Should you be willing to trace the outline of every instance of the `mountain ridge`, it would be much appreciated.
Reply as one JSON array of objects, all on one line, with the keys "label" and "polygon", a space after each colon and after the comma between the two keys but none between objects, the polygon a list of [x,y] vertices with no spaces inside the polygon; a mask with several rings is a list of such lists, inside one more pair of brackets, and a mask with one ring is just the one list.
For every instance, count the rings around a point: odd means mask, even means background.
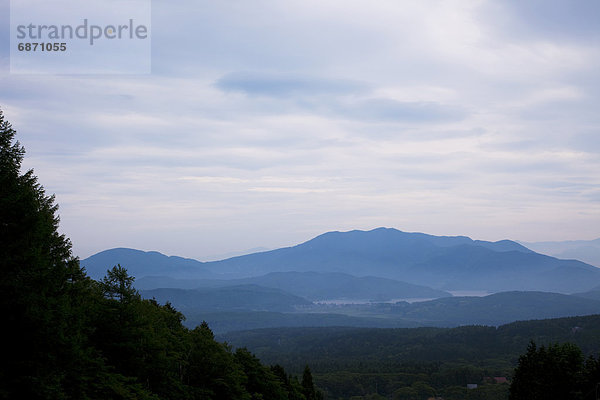
[{"label": "mountain ridge", "polygon": [[195,312],[202,311],[265,311],[288,312],[295,311],[297,306],[307,306],[313,304],[308,300],[274,288],[267,288],[256,285],[238,285],[215,288],[187,289],[163,288],[140,291],[143,298],[153,298],[162,303],[170,302],[179,310],[184,313],[191,311]]},{"label": "mountain ridge", "polygon": [[204,263],[194,259],[175,256],[168,256],[156,251],[146,251],[121,247],[101,251],[79,262],[86,270],[89,276],[94,279],[102,279],[106,273],[106,271],[116,264],[120,264],[128,270],[129,274],[135,277],[140,277],[149,275],[163,275],[167,272],[170,272],[172,276],[183,278],[188,277],[213,277],[212,273],[204,268]]},{"label": "mountain ridge", "polygon": [[600,268],[600,238],[590,240],[580,240],[558,241],[536,242],[523,242],[519,241],[519,243],[537,252],[560,258],[573,259],[577,259]]},{"label": "mountain ridge", "polygon": [[[138,277],[164,275],[184,279],[213,278],[235,279],[256,277],[274,272],[300,272],[343,273],[355,276],[375,276],[443,290],[486,290],[492,292],[515,290],[537,290],[564,293],[585,292],[600,284],[600,269],[576,260],[563,260],[537,253],[515,242],[508,240],[493,242],[474,240],[465,236],[435,236],[422,233],[403,232],[392,228],[378,228],[370,231],[327,232],[294,246],[234,257],[218,261],[204,262],[178,257],[168,257],[156,252],[129,253],[129,258],[113,254],[112,259],[109,253],[124,252],[128,249],[107,250],[82,261],[92,277],[97,278],[101,269],[105,270],[118,262],[128,269],[132,275]],[[132,265],[126,261],[134,261]]]},{"label": "mountain ridge", "polygon": [[134,283],[138,289],[148,290],[158,288],[184,288],[188,289],[232,286],[246,284],[251,284],[283,290],[289,293],[315,301],[322,300],[344,299],[385,301],[393,299],[406,298],[429,298],[450,297],[451,293],[419,285],[410,284],[405,282],[376,277],[357,277],[343,273],[293,272],[272,272],[268,274],[256,277],[226,280],[204,280],[176,279],[165,277],[156,277],[150,276],[141,278]]},{"label": "mountain ridge", "polygon": [[[204,320],[221,331],[228,331],[281,326],[300,326],[307,323],[311,326],[327,326],[336,321],[346,326],[401,327],[421,326],[446,327],[473,325],[497,326],[516,321],[600,314],[600,300],[546,292],[503,292],[480,297],[447,297],[426,301],[410,303],[403,301],[395,303],[348,304],[326,304],[314,303],[275,289],[268,289],[252,285],[243,286],[195,290],[169,289],[159,289],[140,292],[145,298],[155,298],[160,301],[170,301],[187,316],[187,322],[192,326]],[[268,293],[266,297],[257,295],[261,293]]]},{"label": "mountain ridge", "polygon": [[238,277],[245,277],[279,271],[297,271],[342,272],[357,276],[370,275],[446,290],[484,290],[495,291],[518,290],[542,290],[569,293],[587,290],[600,283],[600,269],[576,260],[562,260],[536,253],[515,242],[505,240],[497,242],[476,241],[463,236],[446,237],[429,235],[421,233],[408,233],[388,228],[379,228],[371,231],[329,232],[295,246],[208,263],[206,267],[213,272]]}]

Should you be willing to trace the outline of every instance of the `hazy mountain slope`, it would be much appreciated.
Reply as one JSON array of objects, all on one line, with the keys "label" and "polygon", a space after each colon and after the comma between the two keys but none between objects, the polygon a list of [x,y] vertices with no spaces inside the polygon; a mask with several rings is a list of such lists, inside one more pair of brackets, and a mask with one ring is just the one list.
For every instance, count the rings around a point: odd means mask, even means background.
[{"label": "hazy mountain slope", "polygon": [[263,276],[242,279],[226,280],[202,280],[174,279],[166,277],[145,277],[136,281],[136,287],[140,289],[167,288],[184,288],[215,287],[245,284],[253,284],[261,286],[280,289],[292,294],[312,300],[331,300],[335,299],[384,301],[394,299],[421,298],[435,298],[451,296],[448,292],[389,279],[373,277],[355,277],[347,274],[339,273],[293,272],[274,272]]},{"label": "hazy mountain slope", "polygon": [[586,292],[574,293],[573,296],[595,300],[596,300],[600,301],[600,287],[596,287],[591,290]]},{"label": "hazy mountain slope", "polygon": [[450,293],[404,282],[370,276],[358,278],[347,274],[341,273],[293,272],[274,272],[261,277],[247,279],[248,283],[253,283],[269,287],[275,287],[300,296],[313,300],[342,299],[374,300],[383,301],[397,298],[435,298],[451,296]]},{"label": "hazy mountain slope", "polygon": [[330,232],[296,246],[236,257],[219,261],[202,263],[197,261],[178,257],[168,257],[156,252],[144,252],[128,249],[114,249],[99,253],[81,262],[93,278],[102,277],[107,268],[119,263],[138,279],[150,276],[161,276],[190,279],[211,278],[227,279],[256,277],[275,272],[298,272],[343,273],[359,277],[370,276],[395,280],[445,290],[483,290],[490,291],[531,290],[552,291],[564,293],[582,292],[600,285],[600,269],[576,260],[562,260],[533,252],[517,243],[509,241],[489,242],[472,240],[464,236],[450,237],[441,237],[418,233],[407,233],[392,229],[381,228],[370,231]]},{"label": "hazy mountain slope", "polygon": [[[201,279],[193,279],[175,278],[167,276],[144,276],[135,280],[134,285],[138,290],[149,290],[161,288],[186,289],[192,289],[227,286],[229,285],[226,283],[233,281],[227,280]],[[235,284],[231,283],[230,286]]]},{"label": "hazy mountain slope", "polygon": [[[144,298],[154,298],[161,303],[170,302],[185,314],[189,321],[199,322],[209,314],[212,322],[221,324],[223,330],[244,329],[280,326],[322,326],[331,325],[337,320],[345,326],[399,327],[412,326],[432,326],[447,327],[463,325],[499,325],[513,321],[597,314],[600,310],[600,301],[573,296],[542,292],[505,292],[482,297],[453,297],[414,303],[399,302],[395,304],[385,303],[336,306],[314,305],[308,301],[280,290],[252,285],[242,285],[217,288],[207,288],[190,290],[174,289],[157,289],[140,292]],[[252,316],[243,313],[264,311],[268,314],[254,314],[257,320],[251,322]],[[225,313],[220,317],[214,312]]]},{"label": "hazy mountain slope", "polygon": [[265,247],[256,247],[254,248],[226,253],[218,254],[213,254],[206,256],[201,259],[204,261],[216,261],[234,257],[251,254],[261,252],[272,250]]},{"label": "hazy mountain slope", "polygon": [[437,287],[449,290],[463,290],[484,289],[490,291],[525,290],[535,290],[570,293],[592,286],[600,282],[600,270],[592,266],[573,260],[560,260],[552,257],[531,252],[527,253],[512,251],[496,252],[483,247],[462,245],[445,249],[441,254],[437,255],[411,267],[406,273],[414,282],[427,282],[433,287]]},{"label": "hazy mountain slope", "polygon": [[600,301],[581,298],[562,294],[542,292],[515,292],[498,293],[483,297],[454,297],[409,304],[399,304],[394,312],[401,318],[421,321],[439,326],[446,326],[472,324],[493,325],[498,325],[519,320],[542,319],[596,314],[600,313]]},{"label": "hazy mountain slope", "polygon": [[600,238],[593,240],[561,241],[547,242],[519,242],[531,250],[556,257],[567,259],[576,259],[588,263],[597,267],[600,267]]},{"label": "hazy mountain slope", "polygon": [[293,247],[285,248],[213,262],[206,263],[206,267],[217,273],[247,276],[254,276],[276,271],[296,271],[343,272],[358,276],[372,275],[407,281],[402,276],[402,271],[409,267],[444,253],[449,248],[462,245],[488,249],[491,252],[503,252],[509,250],[520,253],[530,253],[531,251],[514,242],[504,241],[496,243],[472,240],[464,236],[450,237],[441,237],[418,233],[406,233],[395,229],[379,228],[371,231],[330,232]]},{"label": "hazy mountain slope", "polygon": [[130,275],[140,278],[145,276],[160,275],[174,277],[210,277],[214,275],[205,268],[203,263],[196,260],[174,256],[167,256],[158,252],[152,251],[148,252],[125,248],[116,248],[103,251],[93,255],[81,261],[81,265],[86,268],[88,275],[94,279],[101,279],[105,275],[107,270],[118,264],[126,268]]},{"label": "hazy mountain slope", "polygon": [[266,288],[254,285],[242,285],[217,288],[193,289],[189,290],[181,289],[157,289],[141,291],[142,298],[154,298],[160,303],[170,302],[176,308],[185,314],[189,312],[212,311],[256,310],[263,311],[295,311],[297,306],[306,306],[313,303],[305,299],[273,288]]},{"label": "hazy mountain slope", "polygon": [[380,228],[372,231],[330,232],[296,246],[214,262],[206,263],[206,267],[215,273],[229,274],[233,276],[255,276],[277,271],[301,271],[342,272],[358,276],[369,275],[383,277],[446,290],[487,290],[491,291],[522,290],[534,290],[555,291],[567,293],[589,289],[600,284],[600,269],[575,260],[561,260],[532,252],[517,243],[508,241],[492,242],[474,241],[465,237],[439,237],[418,233],[407,233],[392,229]]}]

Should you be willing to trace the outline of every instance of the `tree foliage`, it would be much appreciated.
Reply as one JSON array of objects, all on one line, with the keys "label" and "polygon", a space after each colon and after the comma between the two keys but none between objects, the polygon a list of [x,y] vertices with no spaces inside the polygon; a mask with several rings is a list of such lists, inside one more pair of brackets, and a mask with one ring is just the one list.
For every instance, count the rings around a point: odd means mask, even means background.
[{"label": "tree foliage", "polygon": [[81,308],[78,298],[86,292],[90,282],[71,253],[71,242],[57,231],[59,220],[56,215],[57,207],[52,196],[47,196],[31,170],[20,175],[20,169],[24,154],[24,148],[14,140],[15,132],[0,111],[0,310],[4,318],[6,351],[3,355],[3,366],[0,372],[2,385],[1,394],[10,398],[17,390],[21,398],[43,398],[60,397],[62,388],[67,383],[75,380],[73,367],[78,363],[78,356],[83,352],[84,340],[80,335],[83,321],[78,318]]},{"label": "tree foliage", "polygon": [[510,400],[517,400],[526,399],[530,400],[554,398],[561,399],[595,399],[595,387],[600,381],[599,361],[590,356],[585,362],[580,347],[570,343],[554,344],[539,347],[532,341],[527,348],[527,352],[520,357],[510,389]]}]

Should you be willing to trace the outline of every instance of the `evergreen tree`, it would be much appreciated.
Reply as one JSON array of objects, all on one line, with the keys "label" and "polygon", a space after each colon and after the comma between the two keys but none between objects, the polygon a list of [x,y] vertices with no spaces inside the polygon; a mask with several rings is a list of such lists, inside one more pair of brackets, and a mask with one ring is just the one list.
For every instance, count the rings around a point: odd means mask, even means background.
[{"label": "evergreen tree", "polygon": [[600,358],[597,359],[591,356],[585,360],[582,373],[582,382],[583,380],[582,388],[583,400],[597,400],[600,396]]},{"label": "evergreen tree", "polygon": [[576,399],[580,398],[579,388],[583,363],[582,351],[575,345],[569,343],[561,344],[553,344],[547,347],[543,346],[538,348],[535,343],[531,341],[525,354],[520,357],[510,389],[510,400],[530,400],[555,398],[560,399]]},{"label": "evergreen tree", "polygon": [[128,275],[127,270],[119,264],[107,271],[107,274],[101,283],[104,296],[109,299],[117,300],[122,303],[124,302],[128,302],[135,298],[140,298],[137,290],[133,287],[134,277]]},{"label": "evergreen tree", "polygon": [[187,369],[185,375],[185,382],[188,386],[193,399],[224,399],[228,398],[244,400],[250,398],[244,387],[246,379],[242,368],[234,361],[234,357],[226,346],[215,341],[213,333],[204,321],[202,324],[191,331],[189,337],[191,346],[189,350],[187,361]]},{"label": "evergreen tree", "polygon": [[281,365],[277,364],[278,365],[271,366],[271,372],[276,376],[279,381],[283,386],[287,392],[288,398],[290,400],[306,400],[306,399],[302,392],[302,386],[298,381],[296,377],[292,377],[286,373],[285,369]]},{"label": "evergreen tree", "polygon": [[236,361],[241,367],[246,377],[246,389],[251,395],[253,399],[276,400],[288,400],[287,392],[272,370],[262,365],[257,357],[244,348],[239,348],[234,355]]},{"label": "evergreen tree", "polygon": [[303,393],[307,400],[319,400],[323,398],[322,393],[316,390],[314,385],[311,370],[307,364],[304,369],[302,378],[301,385],[303,389]]},{"label": "evergreen tree", "polygon": [[25,150],[14,138],[16,132],[0,110],[0,311],[3,317],[6,348],[0,372],[1,396],[7,398],[61,398],[67,396],[64,389],[66,381],[74,384],[77,379],[73,374],[73,364],[77,362],[82,350],[78,298],[79,294],[87,288],[86,278],[77,261],[72,255],[70,242],[65,236],[58,233],[58,218],[53,196],[47,196],[31,170],[21,174],[20,170]]}]

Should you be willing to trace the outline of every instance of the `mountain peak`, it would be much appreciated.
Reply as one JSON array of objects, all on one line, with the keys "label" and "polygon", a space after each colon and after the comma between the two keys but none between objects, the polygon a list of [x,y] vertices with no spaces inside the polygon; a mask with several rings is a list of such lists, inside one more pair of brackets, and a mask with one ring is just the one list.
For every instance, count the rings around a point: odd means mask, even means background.
[{"label": "mountain peak", "polygon": [[174,256],[168,256],[156,251],[144,251],[135,249],[119,247],[102,251],[87,258],[81,261],[81,265],[85,268],[89,276],[95,279],[102,279],[105,275],[107,270],[113,266],[119,264],[128,270],[129,274],[138,278],[146,276],[165,275],[176,277],[209,277],[213,275],[203,267],[203,263],[196,260]]},{"label": "mountain peak", "polygon": [[510,290],[537,290],[567,293],[586,291],[600,284],[600,269],[576,260],[562,260],[536,253],[515,242],[508,240],[493,242],[472,239],[465,236],[437,236],[413,232],[404,232],[394,228],[380,227],[369,231],[355,230],[344,232],[334,231],[325,233],[298,245],[216,261],[202,263],[195,260],[166,256],[160,253],[121,248],[104,251],[82,261],[82,265],[87,268],[93,278],[102,277],[107,269],[118,262],[137,277],[150,276],[168,276],[174,278],[196,278],[221,277],[226,279],[255,277],[274,272],[297,272],[344,273],[358,277],[375,276],[443,290],[483,290],[491,292]]}]

